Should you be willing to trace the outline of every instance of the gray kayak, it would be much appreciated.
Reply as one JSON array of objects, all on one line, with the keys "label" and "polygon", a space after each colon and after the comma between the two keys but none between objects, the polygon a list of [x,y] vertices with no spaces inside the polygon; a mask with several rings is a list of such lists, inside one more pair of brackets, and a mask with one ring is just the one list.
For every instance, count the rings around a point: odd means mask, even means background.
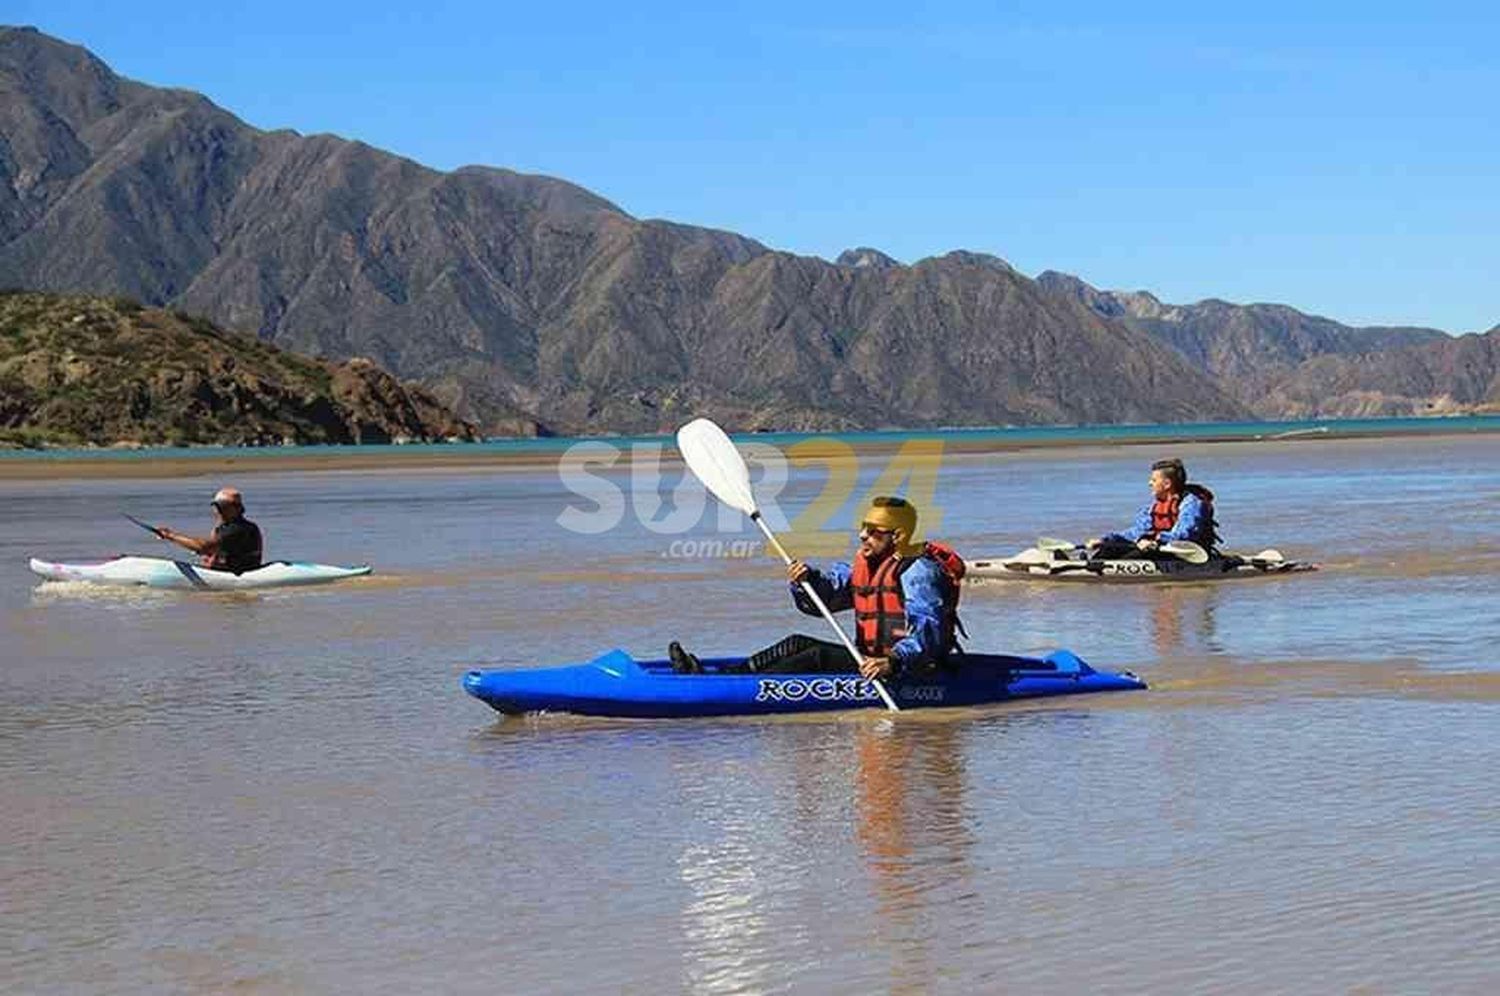
[{"label": "gray kayak", "polygon": [[1243,579],[1316,571],[1319,565],[1284,558],[1279,551],[1268,549],[1255,554],[1216,552],[1199,564],[1168,556],[1158,559],[1087,559],[1081,550],[1042,549],[1033,547],[1002,558],[968,560],[967,581],[975,585],[1004,580],[1083,583],[1149,583]]}]

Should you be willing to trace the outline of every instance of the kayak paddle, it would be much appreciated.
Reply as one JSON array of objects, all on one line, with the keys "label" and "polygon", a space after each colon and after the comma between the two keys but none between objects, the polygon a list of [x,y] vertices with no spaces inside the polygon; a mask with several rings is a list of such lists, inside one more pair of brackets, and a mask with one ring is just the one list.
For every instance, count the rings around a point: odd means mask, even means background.
[{"label": "kayak paddle", "polygon": [[1182,540],[1180,541],[1170,541],[1159,544],[1158,549],[1163,552],[1173,555],[1190,564],[1203,564],[1210,558],[1208,552],[1200,545],[1190,541]]},{"label": "kayak paddle", "polygon": [[[720,426],[706,418],[698,418],[681,427],[677,433],[678,446],[688,467],[707,489],[726,505],[746,515],[757,524],[769,542],[787,565],[794,561],[765,523],[756,505],[750,484],[749,472],[742,455]],[[800,586],[835,631],[857,666],[863,658],[810,583],[804,580]],[[872,682],[890,712],[901,711],[880,679],[872,678]]]},{"label": "kayak paddle", "polygon": [[1286,563],[1286,558],[1278,549],[1268,548],[1254,554],[1225,552],[1221,556],[1232,559],[1237,559],[1245,563],[1260,567],[1274,566]]},{"label": "kayak paddle", "polygon": [[[1208,560],[1209,554],[1200,544],[1184,540],[1161,543],[1156,549],[1192,564],[1202,564]],[[1066,540],[1048,537],[1038,537],[1035,549],[1045,551],[1070,551],[1081,548],[1080,545]]]},{"label": "kayak paddle", "polygon": [[120,513],[127,519],[133,523],[151,533],[159,539],[164,539],[159,529],[144,522],[126,513]]},{"label": "kayak paddle", "polygon": [[1055,562],[1048,552],[1038,547],[1017,552],[1002,563],[1007,567],[1049,565]]}]

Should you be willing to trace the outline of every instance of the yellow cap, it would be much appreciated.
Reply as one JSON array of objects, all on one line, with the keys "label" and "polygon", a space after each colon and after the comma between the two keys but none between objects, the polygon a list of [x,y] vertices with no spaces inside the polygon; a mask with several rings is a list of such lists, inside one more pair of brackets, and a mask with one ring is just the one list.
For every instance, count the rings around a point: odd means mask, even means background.
[{"label": "yellow cap", "polygon": [[873,499],[871,507],[865,512],[860,521],[862,526],[867,524],[876,528],[900,533],[900,543],[903,553],[908,552],[913,546],[911,542],[916,531],[918,516],[917,509],[903,498],[890,496],[878,496]]}]

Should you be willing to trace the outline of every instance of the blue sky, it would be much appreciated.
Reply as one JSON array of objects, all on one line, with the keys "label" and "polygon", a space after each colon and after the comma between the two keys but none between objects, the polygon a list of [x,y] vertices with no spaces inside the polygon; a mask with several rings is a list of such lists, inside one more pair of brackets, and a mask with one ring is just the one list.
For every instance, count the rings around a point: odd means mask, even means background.
[{"label": "blue sky", "polygon": [[1277,301],[1353,324],[1420,324],[1466,333],[1500,324],[1500,5],[1257,4],[1226,12],[1210,4],[946,4],[940,12],[875,0],[858,5],[609,3],[311,3],[105,5],[58,0],[10,0],[2,17],[88,47],[120,73],[147,83],[196,89],[256,127],[339,133],[446,170],[474,162],[563,177],[608,198],[633,215],[734,230],[778,249],[830,258],[849,246],[872,245],[905,262],[959,248],[998,254],[1027,274],[1063,269],[1104,288],[1149,289],[1165,300]]}]

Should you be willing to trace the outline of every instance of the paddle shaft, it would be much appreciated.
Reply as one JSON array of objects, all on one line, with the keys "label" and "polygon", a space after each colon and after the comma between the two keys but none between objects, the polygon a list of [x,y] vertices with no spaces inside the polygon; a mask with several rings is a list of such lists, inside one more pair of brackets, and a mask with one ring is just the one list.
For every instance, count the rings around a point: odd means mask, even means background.
[{"label": "paddle shaft", "polygon": [[[837,633],[842,643],[858,666],[864,658],[854,645],[815,590],[810,582],[804,580],[799,583],[802,589]],[[788,566],[792,563],[793,559],[768,527],[757,509],[750,517],[760,528],[770,544]],[[879,679],[871,679],[877,691],[890,711],[900,711],[899,707],[883,684]]]},{"label": "paddle shaft", "polygon": [[126,513],[120,513],[126,518],[133,523],[156,536],[159,539],[165,539],[158,528],[150,525]]}]

